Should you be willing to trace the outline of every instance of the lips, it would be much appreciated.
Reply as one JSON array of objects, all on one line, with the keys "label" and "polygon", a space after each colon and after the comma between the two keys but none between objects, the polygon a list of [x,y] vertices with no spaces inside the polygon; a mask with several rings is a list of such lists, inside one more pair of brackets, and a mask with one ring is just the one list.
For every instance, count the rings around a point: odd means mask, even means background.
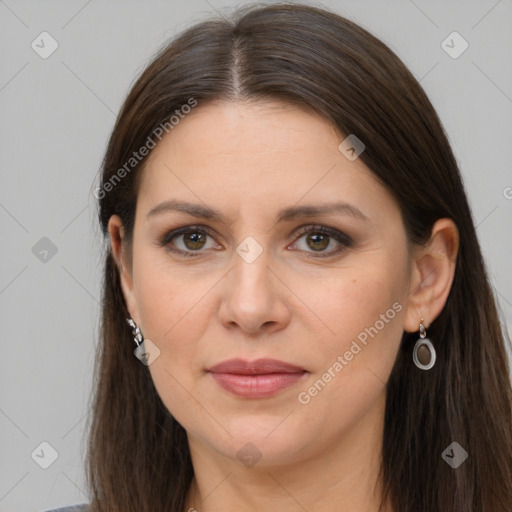
[{"label": "lips", "polygon": [[219,386],[234,395],[247,398],[263,398],[272,396],[284,389],[295,384],[304,378],[308,372],[302,368],[280,360],[264,358],[253,361],[247,361],[240,359],[233,359],[222,362],[208,369],[208,371]]},{"label": "lips", "polygon": [[275,373],[293,373],[306,372],[303,368],[275,359],[263,358],[251,362],[240,359],[231,359],[220,363],[212,367],[207,370],[213,373],[227,373],[243,375],[268,374]]}]

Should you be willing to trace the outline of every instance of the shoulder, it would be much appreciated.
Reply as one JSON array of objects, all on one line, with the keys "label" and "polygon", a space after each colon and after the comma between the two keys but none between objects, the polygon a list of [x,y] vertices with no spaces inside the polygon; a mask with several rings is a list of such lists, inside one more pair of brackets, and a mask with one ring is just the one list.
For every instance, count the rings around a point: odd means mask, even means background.
[{"label": "shoulder", "polygon": [[78,504],[80,505],[75,505],[63,507],[60,508],[43,511],[44,512],[87,512],[88,504]]}]

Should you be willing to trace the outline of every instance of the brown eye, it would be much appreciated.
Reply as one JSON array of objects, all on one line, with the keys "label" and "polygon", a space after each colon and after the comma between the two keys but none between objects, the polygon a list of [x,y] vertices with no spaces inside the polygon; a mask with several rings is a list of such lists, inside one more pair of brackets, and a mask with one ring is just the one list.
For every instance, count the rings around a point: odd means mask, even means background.
[{"label": "brown eye", "polygon": [[[324,226],[307,226],[300,230],[298,239],[294,244],[298,249],[307,253],[318,253],[314,257],[328,257],[339,253],[345,249],[351,246],[353,242],[351,238],[343,233],[331,228]],[[331,250],[325,250],[329,248]]]},{"label": "brown eye", "polygon": [[205,254],[207,249],[213,249],[221,247],[215,241],[210,233],[204,227],[186,226],[186,227],[174,230],[165,235],[159,242],[158,245],[167,249],[172,252],[178,253],[184,256],[199,256]]},{"label": "brown eye", "polygon": [[206,234],[197,232],[192,232],[181,235],[183,236],[183,242],[186,247],[191,250],[197,250],[203,248],[206,242]]},{"label": "brown eye", "polygon": [[325,249],[329,246],[330,241],[330,237],[326,235],[322,234],[308,234],[306,238],[306,242],[310,248],[316,251],[321,251]]}]

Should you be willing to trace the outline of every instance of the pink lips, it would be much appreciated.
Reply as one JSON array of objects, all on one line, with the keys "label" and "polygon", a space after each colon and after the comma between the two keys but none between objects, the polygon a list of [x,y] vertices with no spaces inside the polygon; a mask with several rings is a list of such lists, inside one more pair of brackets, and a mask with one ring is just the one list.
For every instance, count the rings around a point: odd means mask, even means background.
[{"label": "pink lips", "polygon": [[285,362],[273,359],[263,358],[251,362],[240,359],[233,359],[222,362],[208,369],[215,381],[224,389],[238,396],[250,398],[262,398],[272,396],[281,390],[294,384],[304,377],[307,372],[303,369]]}]

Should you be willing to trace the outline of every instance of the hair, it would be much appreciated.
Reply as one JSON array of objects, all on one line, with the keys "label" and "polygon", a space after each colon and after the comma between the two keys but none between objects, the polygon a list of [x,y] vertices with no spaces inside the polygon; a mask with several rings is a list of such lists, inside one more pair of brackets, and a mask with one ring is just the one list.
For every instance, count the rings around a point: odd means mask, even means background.
[{"label": "hair", "polygon": [[[210,101],[280,101],[296,107],[309,109],[328,120],[342,135],[355,134],[366,146],[359,158],[394,197],[401,211],[409,243],[426,244],[436,219],[451,218],[458,227],[460,242],[453,282],[445,307],[429,328],[429,337],[436,346],[437,363],[428,373],[412,365],[412,349],[417,335],[404,332],[393,369],[387,381],[381,471],[383,498],[396,512],[509,512],[512,507],[512,393],[505,332],[502,328],[458,166],[441,122],[421,86],[398,57],[384,43],[353,22],[321,8],[297,4],[247,6],[227,18],[210,19],[191,26],[162,48],[134,83],[120,111],[103,160],[98,216],[106,242],[110,216],[120,215],[130,251],[139,183],[147,156],[114,183],[114,177],[170,115],[193,99],[200,107]],[[129,317],[120,285],[120,275],[109,245],[105,245],[102,307],[86,461],[92,512],[164,511],[183,512],[194,473],[185,430],[166,409],[155,388],[147,367],[135,359],[133,337],[125,319]],[[469,453],[468,460],[453,470],[440,455],[455,440]]]}]

